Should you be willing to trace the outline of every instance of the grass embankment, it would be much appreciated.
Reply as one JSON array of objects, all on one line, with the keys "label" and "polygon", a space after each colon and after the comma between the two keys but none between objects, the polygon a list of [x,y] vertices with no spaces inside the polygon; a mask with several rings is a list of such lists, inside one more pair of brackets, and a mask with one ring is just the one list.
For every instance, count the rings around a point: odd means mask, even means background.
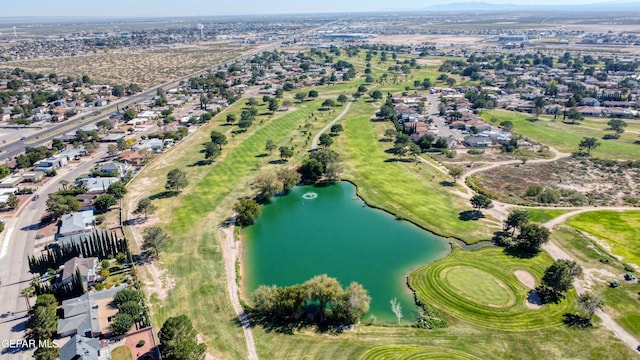
[{"label": "grass embankment", "polygon": [[638,211],[627,211],[623,212],[609,211],[585,212],[572,217],[567,220],[567,224],[592,235],[605,242],[611,249],[611,253],[618,256],[622,256],[626,262],[632,262],[640,267],[640,210]]},{"label": "grass embankment", "polygon": [[208,141],[210,129],[231,130],[226,127],[222,127],[214,120],[171,150],[171,155],[157,160],[134,179],[131,186],[151,196],[164,193],[163,183],[169,170],[176,167],[185,170],[191,184],[178,196],[153,200],[158,206],[158,217],[172,238],[160,259],[177,283],[162,303],[155,301],[152,308],[152,321],[158,329],[167,317],[182,314],[187,314],[206,341],[210,352],[229,358],[246,358],[245,342],[241,329],[235,325],[233,312],[226,289],[223,259],[217,238],[221,234],[215,229],[229,214],[235,198],[224,201],[234,188],[243,186],[248,189],[249,174],[256,169],[257,162],[262,161],[266,140],[271,139],[277,144],[289,144],[289,135],[319,107],[319,102],[307,102],[298,110],[267,120],[261,125],[259,120],[247,133],[233,137],[223,151],[223,155],[211,165],[195,165],[204,156],[198,152],[202,149],[201,143]]},{"label": "grass embankment", "polygon": [[551,146],[561,151],[570,153],[578,151],[578,145],[583,137],[594,137],[598,139],[601,145],[592,151],[592,156],[605,159],[636,160],[640,145],[634,143],[638,138],[637,134],[625,133],[617,140],[601,140],[606,133],[613,133],[605,130],[608,126],[604,123],[591,123],[587,126],[566,124],[559,121],[553,121],[542,118],[537,121],[528,121],[533,115],[501,110],[485,110],[481,115],[483,119],[496,125],[503,121],[508,120],[514,124],[513,131],[537,142]]},{"label": "grass embankment", "polygon": [[[552,264],[552,260],[545,252],[529,259],[521,259],[505,255],[502,248],[485,248],[474,251],[463,251],[455,246],[452,254],[444,259],[416,270],[409,276],[409,284],[416,291],[418,299],[443,311],[461,320],[483,327],[519,331],[561,326],[563,313],[574,311],[575,292],[570,292],[565,300],[558,304],[547,304],[539,309],[531,309],[524,306],[529,289],[517,279],[514,272],[521,269],[529,271],[539,282],[545,269]],[[488,296],[490,292],[498,292],[499,296],[494,294]]]},{"label": "grass embankment", "polygon": [[374,360],[383,359],[388,360],[399,359],[436,359],[467,360],[479,360],[479,358],[465,353],[441,348],[433,347],[394,346],[381,346],[370,350],[361,358],[364,360]]},{"label": "grass embankment", "polygon": [[370,204],[384,209],[444,236],[453,236],[470,243],[491,238],[491,232],[483,222],[467,221],[459,220],[459,212],[471,209],[467,201],[453,194],[450,187],[441,185],[442,181],[451,181],[449,177],[429,165],[396,161],[384,150],[392,144],[380,141],[382,134],[375,131],[374,126],[391,126],[387,124],[371,122],[371,117],[375,110],[369,103],[359,102],[353,104],[349,114],[344,122],[345,128],[344,136],[339,139],[342,143],[337,147],[345,158],[344,167],[345,171],[344,178],[354,182],[358,187],[358,194]]}]

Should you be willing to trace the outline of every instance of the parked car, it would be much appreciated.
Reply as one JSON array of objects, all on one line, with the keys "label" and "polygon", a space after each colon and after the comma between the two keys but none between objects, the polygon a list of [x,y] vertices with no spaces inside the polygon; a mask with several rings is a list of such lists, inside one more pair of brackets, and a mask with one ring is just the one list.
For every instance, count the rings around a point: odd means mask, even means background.
[{"label": "parked car", "polygon": [[33,196],[32,201],[37,201],[39,199],[39,195],[37,194]]}]

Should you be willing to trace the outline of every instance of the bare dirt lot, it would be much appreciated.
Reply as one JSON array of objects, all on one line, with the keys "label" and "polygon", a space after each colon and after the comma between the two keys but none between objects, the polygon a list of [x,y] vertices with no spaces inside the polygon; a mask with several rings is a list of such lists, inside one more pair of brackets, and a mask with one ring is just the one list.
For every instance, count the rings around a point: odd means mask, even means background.
[{"label": "bare dirt lot", "polygon": [[475,175],[469,180],[500,201],[512,203],[569,206],[593,205],[598,206],[631,205],[638,204],[640,197],[640,162],[625,162],[605,161],[580,158],[568,158],[549,163],[529,164],[515,164],[502,166]]},{"label": "bare dirt lot", "polygon": [[21,61],[2,64],[2,67],[9,68],[19,67],[27,70],[48,73],[54,72],[60,76],[80,76],[86,74],[96,83],[126,85],[130,83],[135,83],[145,88],[151,87],[205,68],[221,60],[231,58],[239,54],[244,48],[216,41],[202,44],[165,49],[145,50],[130,50],[110,53],[99,52],[91,55],[81,56],[72,56],[53,59]]}]

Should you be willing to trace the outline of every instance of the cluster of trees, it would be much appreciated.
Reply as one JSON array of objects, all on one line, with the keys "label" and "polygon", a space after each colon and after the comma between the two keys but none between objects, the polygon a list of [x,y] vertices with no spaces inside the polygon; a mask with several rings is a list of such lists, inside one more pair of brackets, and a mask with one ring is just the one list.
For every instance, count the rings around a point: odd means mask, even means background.
[{"label": "cluster of trees", "polygon": [[[58,300],[51,294],[43,294],[37,297],[36,304],[29,311],[29,318],[27,324],[28,333],[27,335],[28,339],[33,340],[38,344],[47,342],[51,343],[56,336],[57,332],[57,324],[58,320],[57,313]],[[37,360],[55,360],[59,355],[59,348],[56,346],[38,346],[33,356]]]},{"label": "cluster of trees", "polygon": [[25,153],[17,156],[16,159],[16,167],[20,169],[31,167],[36,162],[43,159],[50,157],[54,155],[56,151],[55,149],[50,150],[45,146],[41,146],[37,147],[26,147]]},{"label": "cluster of trees", "polygon": [[535,288],[543,303],[556,303],[565,297],[566,292],[573,288],[573,283],[574,277],[580,276],[582,273],[582,269],[575,261],[563,260],[556,260],[550,267],[546,269],[542,279],[542,284]]},{"label": "cluster of trees", "polygon": [[301,175],[295,169],[285,168],[273,173],[262,174],[255,179],[252,184],[253,188],[258,190],[257,198],[259,201],[266,202],[273,196],[284,191],[285,193],[301,182]]},{"label": "cluster of trees", "polygon": [[341,172],[341,168],[339,164],[340,159],[339,154],[334,151],[324,147],[310,154],[308,158],[304,160],[298,170],[301,176],[302,181],[306,183],[317,183],[323,176],[328,181],[337,181],[339,178],[339,173]]},{"label": "cluster of trees", "polygon": [[213,130],[210,135],[210,141],[204,144],[204,151],[205,159],[211,162],[221,154],[223,146],[227,144],[228,141],[226,136],[219,131]]},{"label": "cluster of trees", "polygon": [[131,328],[135,324],[138,329],[149,325],[149,321],[146,308],[144,305],[144,296],[141,291],[134,289],[126,288],[117,292],[114,296],[114,301],[118,308],[118,312],[114,318],[111,325],[111,331],[112,335],[117,336],[126,334]]},{"label": "cluster of trees", "polygon": [[56,282],[56,277],[51,277],[48,281],[41,283],[38,278],[34,279],[33,284],[33,289],[38,296],[46,294],[53,295],[59,302],[80,296],[85,292],[81,275],[78,269],[72,277],[72,281],[67,283]]},{"label": "cluster of trees", "polygon": [[168,318],[164,323],[158,335],[160,343],[160,352],[163,359],[172,360],[203,360],[206,354],[206,345],[198,342],[196,330],[193,327],[191,320],[185,314],[180,316]]},{"label": "cluster of trees", "polygon": [[48,269],[56,269],[71,258],[81,256],[85,258],[92,257],[97,257],[100,259],[110,259],[115,257],[120,253],[124,253],[130,260],[130,254],[128,248],[126,238],[118,238],[115,233],[111,233],[105,230],[97,230],[87,235],[80,236],[78,243],[73,243],[48,249],[38,257],[32,256],[28,258],[29,271],[33,274],[42,274],[46,273]]},{"label": "cluster of trees", "polygon": [[537,224],[530,223],[529,213],[525,210],[513,210],[508,216],[504,223],[504,232],[498,234],[497,238],[497,242],[502,245],[528,253],[536,253],[540,250],[541,246],[549,240],[550,233],[548,229]]},{"label": "cluster of trees", "polygon": [[250,311],[250,317],[253,322],[268,325],[302,326],[314,324],[320,326],[341,326],[355,324],[369,310],[370,298],[365,288],[358,283],[354,282],[347,287],[343,289],[339,282],[335,279],[323,274],[312,278],[304,283],[285,287],[267,286],[261,286],[252,295],[253,306]]}]

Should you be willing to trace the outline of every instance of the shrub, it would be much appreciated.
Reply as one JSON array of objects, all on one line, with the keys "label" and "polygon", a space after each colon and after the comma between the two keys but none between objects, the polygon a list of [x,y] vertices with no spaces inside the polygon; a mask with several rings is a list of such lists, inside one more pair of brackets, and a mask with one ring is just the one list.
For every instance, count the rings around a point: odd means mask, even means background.
[{"label": "shrub", "polygon": [[145,340],[141,339],[136,345],[136,347],[141,347],[145,345]]},{"label": "shrub", "polygon": [[467,153],[471,155],[481,155],[485,153],[485,151],[480,149],[469,149]]},{"label": "shrub", "polygon": [[542,186],[538,185],[532,185],[526,190],[525,195],[525,196],[532,197],[538,196],[543,190]]}]

